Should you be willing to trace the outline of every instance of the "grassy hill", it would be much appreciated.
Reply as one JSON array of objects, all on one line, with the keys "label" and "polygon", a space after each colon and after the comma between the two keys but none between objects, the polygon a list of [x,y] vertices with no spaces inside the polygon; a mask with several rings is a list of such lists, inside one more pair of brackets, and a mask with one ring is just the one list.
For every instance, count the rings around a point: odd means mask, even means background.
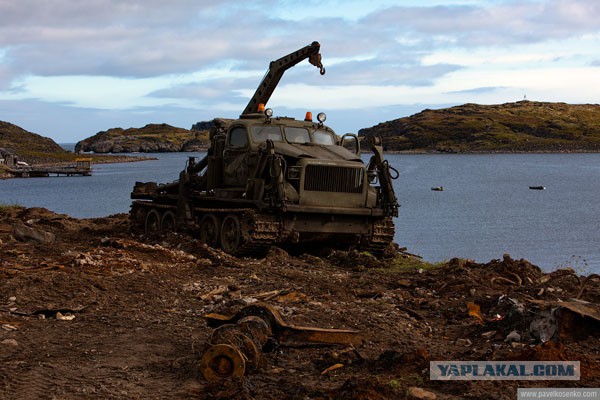
[{"label": "grassy hill", "polygon": [[6,148],[17,154],[21,159],[29,164],[33,164],[63,162],[69,162],[75,160],[75,155],[65,150],[59,145],[51,139],[25,130],[18,126],[4,121],[0,121],[0,148]]},{"label": "grassy hill", "polygon": [[188,151],[196,151],[207,148],[208,142],[208,131],[198,131],[175,127],[167,124],[149,124],[141,128],[130,128],[126,129],[118,128],[113,128],[106,131],[99,132],[93,136],[76,143],[75,151],[92,151],[98,153],[165,152]]},{"label": "grassy hill", "polygon": [[573,105],[562,103],[520,101],[496,105],[466,104],[450,108],[435,110],[427,109],[411,116],[381,123],[370,128],[360,129],[359,136],[382,135],[386,150],[401,151],[476,152],[534,152],[557,151],[600,151],[600,105],[591,104]]}]

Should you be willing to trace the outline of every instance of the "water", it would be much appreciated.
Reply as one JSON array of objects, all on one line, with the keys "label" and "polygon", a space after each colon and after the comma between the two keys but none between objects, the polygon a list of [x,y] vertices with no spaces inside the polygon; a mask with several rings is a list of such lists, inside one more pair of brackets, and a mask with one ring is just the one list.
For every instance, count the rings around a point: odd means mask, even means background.
[{"label": "water", "polygon": [[[508,253],[514,258],[524,258],[546,270],[570,266],[583,273],[600,272],[600,158],[600,154],[519,154],[512,155],[401,155],[388,157],[401,173],[401,177],[397,182],[397,192],[402,206],[397,223],[396,242],[430,261],[439,261],[456,256],[484,262]],[[545,185],[546,190],[530,190],[529,186]],[[444,186],[444,192],[431,191],[432,186]]]},{"label": "water", "polygon": [[[520,154],[516,155],[386,155],[391,164],[400,171],[400,178],[394,182],[401,207],[396,222],[396,243],[432,262],[447,260],[453,257],[472,258],[479,262],[486,262],[508,253],[514,258],[524,258],[546,270],[570,266],[582,273],[600,273],[600,154]],[[93,177],[59,177],[0,180],[0,203],[42,207],[79,218],[105,216],[129,211],[129,194],[136,181],[157,181],[163,183],[174,181],[191,153],[162,153],[149,155],[160,159],[133,163],[94,165]],[[529,190],[532,185],[544,185],[546,190]],[[444,186],[443,192],[431,191],[433,186]]]}]

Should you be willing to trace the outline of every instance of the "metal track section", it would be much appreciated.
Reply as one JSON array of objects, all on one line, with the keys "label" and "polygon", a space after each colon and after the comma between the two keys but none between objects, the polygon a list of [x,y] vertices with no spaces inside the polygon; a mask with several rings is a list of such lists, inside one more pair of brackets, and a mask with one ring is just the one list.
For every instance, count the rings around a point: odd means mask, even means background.
[{"label": "metal track section", "polygon": [[214,213],[223,216],[230,214],[234,214],[238,216],[241,226],[241,231],[242,239],[240,247],[235,252],[234,256],[258,256],[266,254],[271,246],[275,244],[280,239],[281,233],[281,224],[276,215],[260,213],[252,209],[233,209],[223,208],[219,209],[209,208],[195,208],[196,215],[202,215],[208,213]]},{"label": "metal track section", "polygon": [[382,255],[386,248],[393,242],[395,230],[392,216],[373,222],[373,229],[370,237],[364,239],[360,246],[362,250],[368,251],[377,256]]}]

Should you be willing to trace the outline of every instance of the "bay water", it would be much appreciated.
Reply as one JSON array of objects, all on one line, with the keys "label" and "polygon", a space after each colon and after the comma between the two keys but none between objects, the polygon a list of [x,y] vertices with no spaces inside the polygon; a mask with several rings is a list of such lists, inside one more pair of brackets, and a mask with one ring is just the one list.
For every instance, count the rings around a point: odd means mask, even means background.
[{"label": "bay water", "polygon": [[[394,184],[401,207],[396,222],[396,243],[430,262],[444,261],[454,257],[469,258],[481,263],[500,258],[507,252],[515,259],[524,258],[548,271],[561,267],[571,267],[583,274],[600,273],[600,154],[538,154],[424,155],[389,154],[385,156],[400,175]],[[78,218],[98,217],[128,212],[131,201],[129,195],[136,181],[153,181],[164,183],[174,181],[185,166],[188,156],[204,156],[192,153],[146,154],[158,160],[113,164],[95,164],[92,177],[55,177],[0,180],[0,204],[18,204],[29,207],[42,207]],[[530,190],[529,186],[544,186],[546,190]],[[433,191],[431,187],[441,187],[444,191]]]}]

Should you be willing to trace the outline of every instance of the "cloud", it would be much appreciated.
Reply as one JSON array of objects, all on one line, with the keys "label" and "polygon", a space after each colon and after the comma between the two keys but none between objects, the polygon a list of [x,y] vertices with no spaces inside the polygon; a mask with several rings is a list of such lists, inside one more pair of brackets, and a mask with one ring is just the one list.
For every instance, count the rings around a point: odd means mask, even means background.
[{"label": "cloud", "polygon": [[442,45],[447,44],[465,46],[487,46],[537,42],[553,38],[567,38],[589,32],[597,32],[598,28],[597,22],[600,17],[600,4],[593,0],[552,0],[544,2],[537,1],[515,2],[506,2],[476,5],[420,7],[393,7],[370,15],[365,18],[366,23],[379,26],[386,26],[388,31],[399,33],[405,32],[412,33],[416,32],[422,35],[431,35],[430,43]]},{"label": "cloud", "polygon": [[497,86],[499,87],[493,86],[489,86],[487,87],[480,87],[462,90],[449,91],[448,94],[486,94],[496,92],[500,90],[508,89],[507,87]]},{"label": "cloud", "polygon": [[[0,0],[0,99],[17,103],[32,112],[49,112],[48,123],[59,125],[72,114],[106,119],[105,130],[130,113],[132,121],[159,116],[166,122],[179,119],[178,115],[194,115],[193,109],[210,116],[238,116],[269,66],[269,62],[318,39],[327,73],[324,77],[306,61],[287,71],[269,104],[281,109],[298,109],[306,104],[341,114],[360,108],[366,102],[374,106],[369,110],[405,110],[415,104],[451,104],[464,101],[499,102],[521,99],[525,91],[530,98],[568,100],[572,93],[587,101],[597,89],[583,78],[591,80],[600,63],[595,50],[600,36],[600,3],[594,0],[497,0],[489,2],[470,0],[374,0],[369,2],[350,0],[234,2],[222,0],[118,0],[88,0],[80,3],[69,0]],[[14,106],[2,117],[18,116],[20,112]]]}]

